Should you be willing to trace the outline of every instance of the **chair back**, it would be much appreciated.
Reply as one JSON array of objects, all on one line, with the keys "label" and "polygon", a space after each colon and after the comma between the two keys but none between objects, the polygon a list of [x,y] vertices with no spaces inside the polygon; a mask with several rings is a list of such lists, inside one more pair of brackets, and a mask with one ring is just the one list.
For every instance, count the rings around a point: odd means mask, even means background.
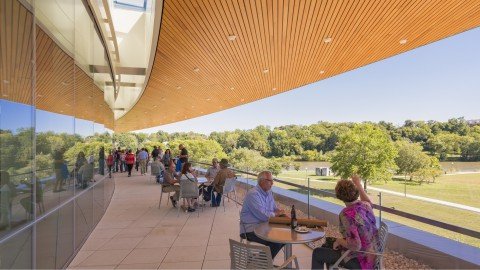
[{"label": "chair back", "polygon": [[160,175],[161,171],[160,165],[156,162],[152,162],[154,163],[151,163],[151,175],[156,175],[154,176]]},{"label": "chair back", "polygon": [[252,245],[241,243],[235,240],[229,239],[230,245],[230,251],[231,265],[230,269],[273,269],[273,261],[271,256],[271,252],[269,247],[261,245]]},{"label": "chair back", "polygon": [[194,198],[199,196],[199,192],[198,190],[197,183],[189,180],[187,179],[180,179],[179,184],[180,182],[180,197],[183,198]]},{"label": "chair back", "polygon": [[234,191],[235,189],[236,181],[236,177],[232,178],[227,178],[225,181],[225,183],[223,189],[223,194],[226,194]]},{"label": "chair back", "polygon": [[[380,227],[378,231],[377,253],[383,254],[385,249],[386,243],[388,236],[388,225],[382,221],[380,225]],[[376,256],[375,264],[374,269],[382,269],[384,268],[383,263],[383,256]]]}]

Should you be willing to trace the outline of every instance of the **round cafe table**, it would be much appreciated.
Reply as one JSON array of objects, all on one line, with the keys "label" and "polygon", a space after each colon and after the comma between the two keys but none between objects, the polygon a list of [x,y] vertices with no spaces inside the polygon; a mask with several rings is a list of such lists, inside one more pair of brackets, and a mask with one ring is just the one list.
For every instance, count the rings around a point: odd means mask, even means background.
[{"label": "round cafe table", "polygon": [[[299,244],[311,242],[321,239],[326,235],[324,231],[311,230],[307,233],[299,233],[293,230],[289,226],[282,224],[270,224],[268,221],[257,226],[254,230],[255,235],[262,239],[266,241],[277,243],[285,244],[285,260],[292,256],[292,244]],[[292,267],[291,263],[287,266],[290,268]]]}]

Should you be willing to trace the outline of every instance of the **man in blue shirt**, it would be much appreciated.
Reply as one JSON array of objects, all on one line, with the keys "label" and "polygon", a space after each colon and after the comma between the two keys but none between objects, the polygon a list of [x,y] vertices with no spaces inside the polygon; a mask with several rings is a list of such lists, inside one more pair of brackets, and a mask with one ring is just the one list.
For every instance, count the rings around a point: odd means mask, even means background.
[{"label": "man in blue shirt", "polygon": [[282,244],[266,241],[257,237],[253,231],[258,224],[268,221],[270,217],[281,216],[285,215],[284,211],[278,208],[275,203],[271,189],[273,182],[273,176],[271,172],[267,171],[263,171],[258,176],[258,182],[257,186],[249,190],[245,197],[240,216],[240,236],[248,241],[260,243],[270,247],[272,258],[274,258],[283,246]]}]

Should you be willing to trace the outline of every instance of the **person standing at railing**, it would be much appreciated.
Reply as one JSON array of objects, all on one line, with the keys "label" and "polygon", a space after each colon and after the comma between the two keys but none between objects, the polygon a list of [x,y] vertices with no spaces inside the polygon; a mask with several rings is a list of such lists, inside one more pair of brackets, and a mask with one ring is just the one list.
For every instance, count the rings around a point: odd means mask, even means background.
[{"label": "person standing at railing", "polygon": [[281,216],[285,216],[285,212],[276,206],[271,189],[273,185],[273,174],[269,171],[264,171],[258,174],[258,182],[257,186],[249,190],[245,196],[244,201],[240,215],[240,237],[251,242],[256,242],[268,246],[271,251],[272,258],[274,258],[283,246],[283,244],[266,241],[255,235],[254,230],[257,225],[268,221],[270,217]]},{"label": "person standing at railing", "polygon": [[[324,269],[324,264],[332,265],[342,256],[342,252],[346,249],[353,251],[376,252],[376,248],[378,239],[376,221],[372,208],[372,204],[361,183],[360,177],[353,175],[351,180],[339,180],[335,188],[336,197],[344,202],[346,206],[339,214],[340,227],[340,231],[344,238],[338,238],[331,242],[331,246],[325,245],[314,250],[312,256],[312,269]],[[340,266],[350,269],[373,269],[375,261],[375,255],[357,252],[351,252],[343,261]]]},{"label": "person standing at railing", "polygon": [[189,158],[188,151],[184,145],[182,144],[179,145],[180,155],[179,154],[178,157],[176,165],[176,171],[179,172],[183,169],[182,168],[183,164],[187,163]]}]

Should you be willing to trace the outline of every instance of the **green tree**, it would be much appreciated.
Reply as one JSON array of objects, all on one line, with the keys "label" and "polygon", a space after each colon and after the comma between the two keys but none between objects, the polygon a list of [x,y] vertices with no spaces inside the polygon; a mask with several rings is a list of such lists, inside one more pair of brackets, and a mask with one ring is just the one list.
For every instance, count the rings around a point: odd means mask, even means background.
[{"label": "green tree", "polygon": [[264,156],[270,151],[269,143],[268,143],[267,139],[258,132],[254,130],[248,130],[250,131],[245,131],[241,132],[238,138],[237,146],[240,148],[245,148],[252,149],[258,151]]},{"label": "green tree", "polygon": [[259,172],[268,169],[269,165],[268,159],[264,157],[257,151],[245,148],[239,148],[232,151],[229,156],[230,162],[235,168],[242,170],[254,172]]},{"label": "green tree", "polygon": [[397,155],[397,151],[392,142],[388,134],[382,129],[371,124],[356,124],[353,129],[341,137],[337,146],[335,152],[331,158],[332,166],[333,171],[342,178],[347,178],[354,174],[358,174],[364,181],[365,188],[367,181],[386,181],[390,180],[396,168],[394,160]]},{"label": "green tree", "polygon": [[280,157],[300,154],[303,150],[300,144],[299,140],[293,137],[289,137],[287,131],[279,129],[274,129],[271,133],[269,138],[271,151],[270,154],[273,157]]},{"label": "green tree", "polygon": [[168,147],[171,149],[173,157],[180,154],[180,151],[178,149],[179,144],[183,144],[189,152],[189,159],[193,161],[210,163],[213,158],[221,159],[227,157],[220,144],[214,140],[202,139],[188,139],[186,140],[175,140],[168,143]]},{"label": "green tree", "polygon": [[130,133],[115,133],[114,135],[115,147],[119,147],[122,149],[135,149],[139,147],[138,141],[136,136],[134,134]]},{"label": "green tree", "polygon": [[398,155],[395,159],[395,162],[398,168],[397,173],[405,175],[405,178],[410,175],[410,180],[412,180],[414,174],[420,170],[430,166],[430,157],[426,154],[422,152],[422,146],[418,143],[412,143],[408,141],[403,140],[401,141],[397,141],[395,145],[396,145],[398,151]]},{"label": "green tree", "polygon": [[437,158],[435,157],[429,157],[426,160],[425,166],[424,166],[412,174],[421,184],[425,181],[430,182],[430,180],[435,183],[435,179],[442,174],[443,171]]}]

